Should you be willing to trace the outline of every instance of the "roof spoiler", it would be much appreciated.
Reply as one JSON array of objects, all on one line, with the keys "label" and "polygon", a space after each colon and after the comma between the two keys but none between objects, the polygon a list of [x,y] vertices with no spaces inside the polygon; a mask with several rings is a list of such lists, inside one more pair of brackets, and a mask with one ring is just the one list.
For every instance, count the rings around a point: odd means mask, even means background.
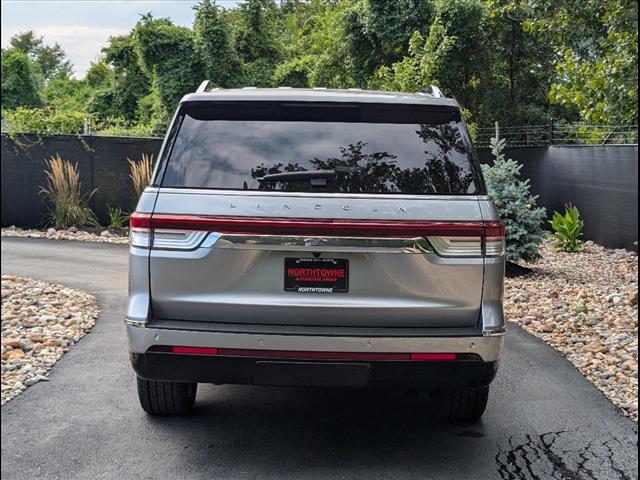
[{"label": "roof spoiler", "polygon": [[[435,98],[445,98],[440,88],[434,85],[430,85],[425,92],[416,92],[420,94],[425,94]],[[210,85],[210,80],[204,80],[197,89],[195,93],[203,93],[207,91]],[[356,91],[361,89],[349,88],[348,90]],[[324,87],[322,88],[317,87],[313,89],[324,89]],[[255,88],[254,86],[249,88]],[[285,88],[290,88],[289,86]]]}]

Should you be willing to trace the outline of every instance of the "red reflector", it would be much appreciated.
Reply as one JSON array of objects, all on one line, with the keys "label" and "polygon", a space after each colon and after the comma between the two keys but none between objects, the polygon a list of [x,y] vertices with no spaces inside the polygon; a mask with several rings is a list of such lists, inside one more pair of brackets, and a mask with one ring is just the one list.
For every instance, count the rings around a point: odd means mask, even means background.
[{"label": "red reflector", "polygon": [[439,361],[456,360],[456,353],[411,353],[411,360],[418,361]]},{"label": "red reflector", "polygon": [[406,238],[434,236],[483,236],[486,227],[483,221],[416,221],[358,220],[258,217],[213,216],[170,214],[157,213],[149,217],[149,214],[133,214],[131,227],[210,231],[233,234],[279,234],[326,235],[364,237],[391,237]]},{"label": "red reflector", "polygon": [[194,354],[205,355],[218,355],[219,350],[217,348],[199,347],[194,347],[172,346],[172,353]]}]

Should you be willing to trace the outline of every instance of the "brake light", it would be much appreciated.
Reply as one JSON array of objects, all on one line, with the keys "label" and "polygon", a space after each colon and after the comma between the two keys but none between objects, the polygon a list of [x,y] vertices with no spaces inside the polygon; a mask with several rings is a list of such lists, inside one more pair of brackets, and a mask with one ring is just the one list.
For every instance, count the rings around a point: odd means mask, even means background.
[{"label": "brake light", "polygon": [[298,218],[214,216],[163,214],[153,214],[150,220],[151,227],[155,229],[205,231],[212,231],[226,234],[285,235],[317,235],[359,237],[413,238],[419,236],[443,235],[462,236],[481,236],[485,230],[482,222],[465,221],[365,220],[321,219]]},{"label": "brake light", "polygon": [[437,255],[449,257],[467,257],[496,256],[504,254],[504,225],[499,222],[467,221],[424,221],[316,219],[300,218],[212,216],[167,214],[153,214],[134,212],[130,219],[130,243],[134,247],[175,250],[189,250],[197,248],[210,231],[223,234],[331,236],[385,238],[426,238]]}]

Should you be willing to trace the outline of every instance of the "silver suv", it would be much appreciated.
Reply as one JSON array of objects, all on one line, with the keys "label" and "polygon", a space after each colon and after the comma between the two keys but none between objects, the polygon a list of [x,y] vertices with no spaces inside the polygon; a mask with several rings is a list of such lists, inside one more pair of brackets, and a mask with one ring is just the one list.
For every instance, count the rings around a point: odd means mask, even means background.
[{"label": "silver suv", "polygon": [[130,220],[130,289],[126,318],[131,360],[138,377],[139,402],[149,414],[183,414],[193,409],[197,383],[346,387],[380,386],[420,390],[434,397],[450,419],[478,420],[486,408],[489,385],[496,373],[505,331],[502,303],[504,268],[504,229],[487,194],[476,155],[457,103],[434,92],[413,94],[350,90],[304,89],[201,89],[183,97],[166,137],[151,181]]}]

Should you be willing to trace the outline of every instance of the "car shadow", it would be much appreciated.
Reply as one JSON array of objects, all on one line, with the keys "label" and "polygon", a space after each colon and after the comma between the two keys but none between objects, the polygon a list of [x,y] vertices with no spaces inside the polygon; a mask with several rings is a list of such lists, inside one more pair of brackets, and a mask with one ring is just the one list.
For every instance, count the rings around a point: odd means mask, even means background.
[{"label": "car shadow", "polygon": [[[148,418],[155,428],[178,441],[176,448],[181,464],[199,466],[201,472],[242,472],[262,478],[305,477],[332,478],[336,476],[371,478],[376,476],[394,478],[403,472],[402,476],[423,478],[426,471],[446,477],[457,471],[457,478],[475,478],[473,465],[478,459],[479,451],[475,447],[485,436],[482,420],[474,424],[446,421],[436,413],[437,402],[417,393],[382,390],[313,389],[200,385],[196,408],[191,416],[179,418]],[[492,464],[496,444],[491,442],[487,460]]]}]

